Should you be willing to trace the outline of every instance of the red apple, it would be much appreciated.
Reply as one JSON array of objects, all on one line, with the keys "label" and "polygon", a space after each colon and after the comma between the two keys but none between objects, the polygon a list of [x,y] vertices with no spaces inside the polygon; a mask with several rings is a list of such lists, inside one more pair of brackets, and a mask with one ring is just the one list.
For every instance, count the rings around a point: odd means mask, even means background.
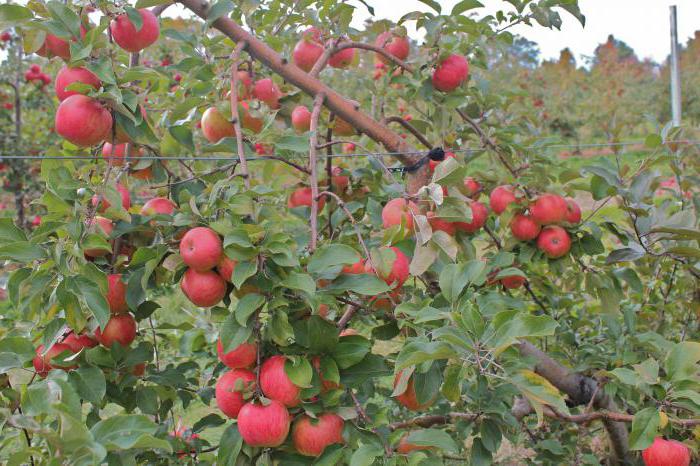
[{"label": "red apple", "polygon": [[[110,236],[113,230],[113,225],[110,220],[96,215],[88,229],[90,233],[102,235],[106,238]],[[101,257],[109,254],[109,251],[105,249],[84,249],[84,254],[89,257]]]},{"label": "red apple", "polygon": [[[57,56],[67,61],[70,60],[70,46],[67,41],[52,34],[47,34],[43,44],[40,49],[35,52],[39,55],[47,58],[51,58]],[[84,38],[87,32],[86,28],[81,23],[80,30],[81,37]],[[70,39],[73,41],[76,39]]]},{"label": "red apple", "polygon": [[469,67],[467,59],[460,55],[452,54],[441,61],[434,71],[432,78],[433,87],[438,90],[444,92],[451,92],[463,84],[467,80],[469,72]]},{"label": "red apple", "polygon": [[227,291],[226,283],[220,275],[213,271],[209,270],[200,272],[190,268],[184,274],[181,281],[181,289],[188,299],[194,304],[200,307],[210,307],[215,305],[223,299]]},{"label": "red apple", "polygon": [[64,345],[68,346],[73,353],[77,353],[86,348],[91,348],[96,346],[99,343],[91,337],[84,333],[79,335],[72,331],[70,334],[66,336],[62,342]]},{"label": "red apple", "polygon": [[254,387],[256,377],[254,373],[248,370],[242,369],[235,369],[225,373],[218,379],[215,389],[215,397],[218,408],[229,418],[236,419],[241,409],[245,402],[243,392],[249,390]]},{"label": "red apple", "polygon": [[142,19],[142,26],[138,31],[126,14],[119,15],[111,22],[110,27],[111,33],[114,40],[122,49],[133,53],[138,52],[153,44],[158,40],[160,32],[158,20],[154,14],[148,9],[139,9],[139,13]]},{"label": "red apple", "polygon": [[510,228],[512,233],[515,238],[521,241],[529,241],[535,239],[539,234],[541,229],[540,225],[531,218],[531,216],[524,214],[516,214],[511,221]]},{"label": "red apple", "polygon": [[217,266],[223,253],[222,241],[217,233],[212,229],[205,227],[196,227],[188,231],[183,237],[180,242],[179,250],[184,263],[194,270],[202,272],[209,270]]},{"label": "red apple", "polygon": [[[310,187],[300,187],[295,190],[290,196],[288,200],[288,208],[294,208],[302,206],[310,207],[312,200],[312,191]],[[325,198],[321,198],[318,202],[319,211],[322,210],[325,204]]]},{"label": "red apple", "polygon": [[488,210],[485,205],[477,201],[472,201],[469,205],[472,212],[472,222],[457,222],[453,223],[456,228],[467,233],[473,233],[479,230],[485,225],[488,215]]},{"label": "red apple", "polygon": [[3,31],[1,35],[0,33],[0,40],[4,42],[7,42],[11,40],[12,38],[12,36],[10,32],[8,31]]},{"label": "red apple", "polygon": [[426,215],[433,231],[442,231],[450,235],[454,235],[456,231],[456,226],[451,222],[446,221],[439,218],[435,216],[435,212],[429,211]]},{"label": "red apple", "polygon": [[537,247],[548,257],[552,259],[559,258],[565,255],[569,252],[571,244],[570,236],[566,230],[558,226],[546,226],[541,232],[537,239]]},{"label": "red apple", "polygon": [[258,133],[262,130],[264,123],[264,119],[252,116],[249,110],[250,106],[248,102],[243,101],[240,103],[239,114],[241,121],[242,128],[247,129],[254,133]]},{"label": "red apple", "polygon": [[[411,410],[416,411],[426,409],[434,403],[434,399],[421,404],[418,402],[413,379],[413,375],[411,375],[406,386],[406,390],[402,393],[396,396],[396,400],[402,405]],[[394,389],[398,384],[399,380],[403,371],[396,374],[394,381]]]},{"label": "red apple", "polygon": [[332,185],[336,190],[340,192],[344,192],[347,188],[349,186],[350,180],[349,176],[342,175],[343,170],[339,167],[335,166],[337,167],[333,167],[331,181]]},{"label": "red apple", "polygon": [[395,198],[386,203],[382,211],[382,220],[384,228],[389,228],[396,225],[400,225],[403,223],[408,230],[412,230],[414,223],[413,215],[419,214],[418,206],[414,203],[403,198]]},{"label": "red apple", "polygon": [[[46,377],[51,370],[57,367],[51,365],[51,360],[65,352],[74,353],[68,345],[61,343],[55,343],[45,354],[41,354],[44,352],[44,345],[40,345],[36,350],[36,355],[33,359],[33,365],[38,375],[43,378]],[[77,365],[66,366],[60,367],[62,369],[68,370],[77,368]]]},{"label": "red apple", "polygon": [[298,105],[292,112],[291,117],[292,125],[297,132],[301,133],[309,131],[310,127],[311,117],[311,113],[306,106]]},{"label": "red apple", "polygon": [[666,440],[660,437],[656,437],[651,445],[642,452],[643,459],[646,466],[689,466],[691,458],[690,449],[684,444],[674,440]]},{"label": "red apple", "polygon": [[527,280],[526,278],[518,275],[509,276],[503,277],[499,280],[502,285],[507,289],[515,289],[520,287],[524,285]]},{"label": "red apple", "polygon": [[445,152],[443,161],[429,160],[429,170],[434,173],[435,168],[441,163],[449,158],[456,159],[456,155],[454,153],[450,152]]},{"label": "red apple", "polygon": [[144,204],[140,211],[141,215],[145,216],[164,215],[173,215],[176,209],[176,205],[169,199],[164,197],[157,197],[151,199]]},{"label": "red apple", "polygon": [[[391,264],[391,269],[387,270],[379,264],[376,265],[380,268],[376,272],[378,277],[383,280],[389,285],[396,289],[400,288],[409,276],[409,270],[410,262],[406,255],[402,251],[393,246],[388,248],[394,252],[395,256],[393,264]],[[372,261],[365,261],[365,273],[374,273]],[[388,249],[384,247],[381,249]]]},{"label": "red apple", "polygon": [[77,91],[67,90],[65,89],[70,85],[77,82],[89,85],[97,89],[99,89],[101,85],[100,79],[87,69],[82,67],[72,67],[63,66],[56,76],[55,85],[56,94],[60,102],[64,100],[69,96],[79,94]]},{"label": "red apple", "polygon": [[209,107],[203,114],[201,120],[201,126],[204,137],[211,143],[216,143],[226,137],[235,137],[235,129],[233,124],[225,118],[221,112],[215,107]]},{"label": "red apple", "polygon": [[[346,48],[334,54],[330,57],[327,64],[334,68],[343,69],[347,68],[355,61],[357,50],[353,48]],[[332,40],[326,46],[332,46]]]},{"label": "red apple", "polygon": [[219,360],[227,366],[232,369],[248,368],[255,364],[257,356],[257,344],[244,342],[232,350],[226,353],[223,353],[223,346],[220,339],[217,342],[217,352]]},{"label": "red apple", "polygon": [[537,198],[533,205],[530,206],[530,214],[532,219],[541,225],[546,225],[559,223],[564,221],[568,212],[568,208],[566,200],[560,196],[552,194],[543,194]]},{"label": "red apple", "polygon": [[[124,143],[113,145],[109,142],[105,142],[102,148],[102,156],[108,163],[110,159],[113,166],[120,167],[124,165],[126,156],[126,143]],[[142,147],[137,150],[132,146],[130,153],[130,158],[135,159],[142,156],[146,153]]]},{"label": "red apple", "polygon": [[478,199],[480,194],[483,189],[482,185],[472,177],[466,177],[464,180],[464,190],[467,196],[473,199]]},{"label": "red apple", "polygon": [[129,311],[126,299],[126,294],[127,286],[122,280],[122,274],[111,274],[107,276],[108,286],[108,291],[106,297],[110,310],[112,314],[121,314]]},{"label": "red apple", "polygon": [[306,415],[303,415],[296,420],[292,428],[292,442],[298,453],[305,456],[317,457],[321,455],[326,447],[333,444],[340,444],[345,443],[342,436],[344,424],[343,418],[333,413],[323,413],[318,416],[317,419],[313,419]]},{"label": "red apple", "polygon": [[135,319],[129,313],[112,315],[103,331],[98,327],[95,332],[96,339],[105,347],[110,348],[113,343],[117,343],[125,347],[129,346],[135,338],[137,329],[137,325]]},{"label": "red apple", "polygon": [[360,274],[367,273],[365,269],[365,260],[360,258],[357,262],[351,265],[345,265],[342,270],[343,273],[350,274]]},{"label": "red apple", "polygon": [[286,374],[285,367],[286,357],[282,355],[274,355],[267,359],[262,365],[260,371],[260,387],[265,396],[270,399],[279,401],[288,407],[295,407],[301,402],[300,395],[300,388],[293,383]]},{"label": "red apple", "polygon": [[58,134],[75,145],[85,147],[100,143],[110,137],[113,120],[109,111],[96,100],[79,94],[68,97],[62,101],[56,112],[55,119],[55,129]]},{"label": "red apple", "polygon": [[282,94],[277,86],[271,78],[264,78],[255,82],[253,89],[253,97],[267,104],[272,109],[277,109],[280,107],[279,100]]},{"label": "red apple", "polygon": [[504,212],[511,203],[517,203],[519,201],[515,194],[512,186],[508,185],[504,185],[494,188],[490,195],[490,208],[498,215]]},{"label": "red apple", "polygon": [[396,449],[397,453],[406,455],[413,451],[430,450],[434,448],[430,446],[424,445],[419,445],[413,444],[408,441],[409,433],[407,433],[402,436]]},{"label": "red apple", "polygon": [[567,208],[567,213],[565,219],[566,222],[573,225],[580,223],[582,218],[580,206],[571,198],[566,198]]},{"label": "red apple", "polygon": [[[115,188],[120,195],[123,209],[127,210],[131,207],[131,203],[130,194],[127,188],[120,183],[116,183]],[[102,197],[99,207],[99,212],[103,212],[107,210],[111,205],[106,198]],[[94,195],[91,200],[93,207],[97,204],[99,196],[98,195]]]},{"label": "red apple", "polygon": [[320,31],[312,27],[303,33],[300,41],[296,44],[292,54],[292,59],[295,65],[305,71],[309,73],[324,51],[324,48],[321,42],[321,35]]},{"label": "red apple", "polygon": [[290,424],[290,417],[287,408],[281,403],[272,399],[267,405],[261,405],[250,402],[245,404],[238,413],[237,423],[239,432],[244,442],[251,447],[276,447],[282,444],[285,440],[289,432]]},{"label": "red apple", "polygon": [[[387,51],[387,52],[400,60],[404,60],[408,57],[410,50],[410,44],[408,38],[404,36],[400,36],[395,34],[390,31],[385,31],[379,35],[375,41],[375,46],[380,47]],[[382,55],[377,53],[375,56],[377,60],[384,64],[390,64],[392,62]]]},{"label": "red apple", "polygon": [[249,72],[244,70],[239,70],[237,73],[237,79],[239,84],[238,95],[238,100],[244,100],[252,98],[253,81]]},{"label": "red apple", "polygon": [[217,267],[217,271],[222,278],[228,282],[231,282],[233,274],[237,261],[233,260],[229,258],[224,254],[221,259]]}]

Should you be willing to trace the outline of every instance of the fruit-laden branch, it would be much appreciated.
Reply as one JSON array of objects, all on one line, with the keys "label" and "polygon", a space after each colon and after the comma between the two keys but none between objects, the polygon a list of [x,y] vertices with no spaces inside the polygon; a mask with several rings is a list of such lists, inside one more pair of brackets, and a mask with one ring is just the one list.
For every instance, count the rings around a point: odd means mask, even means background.
[{"label": "fruit-laden branch", "polygon": [[[283,58],[274,50],[230,19],[225,17],[220,17],[213,22],[213,26],[235,42],[246,42],[248,54],[307,94],[314,97],[322,92],[325,96],[325,106],[339,117],[348,122],[357,130],[383,145],[388,151],[399,153],[395,156],[405,165],[411,166],[422,156],[406,154],[414,151],[398,134],[376,121],[360,110],[350,101],[337,92]],[[408,182],[408,188],[411,193],[417,192],[421,187],[427,183],[429,175],[427,166],[425,165],[410,175]],[[207,19],[210,4],[197,0],[180,0],[180,3],[203,19]]]},{"label": "fruit-laden branch", "polygon": [[317,76],[327,65],[329,59],[335,54],[347,49],[361,49],[375,52],[381,55],[403,69],[410,73],[414,72],[413,68],[383,48],[375,45],[358,42],[340,42],[331,47],[327,48],[315,64],[313,68],[309,73],[313,76]]},{"label": "fruit-laden branch", "polygon": [[319,204],[317,150],[318,140],[318,131],[319,119],[325,96],[322,92],[315,97],[311,115],[310,127],[309,158],[309,162],[311,174],[310,178],[311,190],[311,213],[310,217],[311,229],[311,236],[309,249],[312,253],[316,248],[318,237],[318,216]]},{"label": "fruit-laden branch", "polygon": [[[614,400],[599,389],[599,384],[595,379],[574,372],[559,363],[530,343],[523,340],[516,345],[522,355],[536,360],[535,371],[550,382],[561,391],[565,393],[574,405],[585,405],[593,401],[593,405],[598,409],[614,412],[618,410]],[[610,439],[615,455],[616,461],[621,464],[626,464],[629,455],[628,438],[628,431],[625,424],[615,420],[603,418],[603,422]]]},{"label": "fruit-laden branch", "polygon": [[236,46],[231,56],[232,60],[231,70],[230,99],[232,118],[235,131],[238,155],[239,160],[246,188],[250,190],[250,183],[248,167],[243,144],[243,138],[238,109],[238,65],[241,53],[246,48],[246,41],[241,41]]},{"label": "fruit-laden branch", "polygon": [[[548,406],[543,406],[543,414],[550,418],[566,422],[570,422],[578,424],[583,424],[598,420],[605,420],[625,423],[629,423],[633,422],[635,416],[631,414],[604,410],[571,415],[563,414]],[[535,411],[527,400],[521,397],[517,397],[511,410],[511,412],[516,419],[521,420],[526,416],[534,413]],[[700,425],[700,419],[689,419],[669,418],[669,422],[675,425],[686,428],[693,428]]]},{"label": "fruit-laden branch", "polygon": [[416,128],[407,121],[401,117],[397,116],[392,116],[382,119],[382,124],[394,123],[398,123],[411,133],[417,139],[428,149],[432,149],[433,145],[427,140],[423,134],[419,132]]}]

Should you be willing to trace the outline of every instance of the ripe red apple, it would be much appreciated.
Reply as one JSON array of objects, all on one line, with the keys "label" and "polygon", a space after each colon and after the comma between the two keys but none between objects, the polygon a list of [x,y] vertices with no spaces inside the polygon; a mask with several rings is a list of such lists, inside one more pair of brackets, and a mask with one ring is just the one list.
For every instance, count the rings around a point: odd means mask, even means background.
[{"label": "ripe red apple", "polygon": [[536,199],[533,205],[530,206],[530,214],[532,219],[541,225],[546,225],[559,223],[564,221],[568,212],[568,208],[566,200],[560,196],[552,194],[543,194]]},{"label": "ripe red apple", "polygon": [[72,332],[68,335],[67,335],[61,343],[69,347],[73,353],[79,353],[82,349],[95,347],[98,343],[98,342],[86,334],[77,334],[74,332]]},{"label": "ripe red apple", "polygon": [[472,222],[457,222],[453,223],[457,229],[469,233],[473,233],[479,230],[485,225],[488,215],[488,210],[485,205],[477,201],[472,201],[469,205],[472,212]]},{"label": "ripe red apple", "polygon": [[265,121],[261,118],[255,117],[249,112],[250,106],[248,102],[243,101],[240,103],[239,114],[241,121],[242,128],[247,129],[254,133],[259,133],[262,129]]},{"label": "ripe red apple", "polygon": [[39,215],[36,215],[32,220],[31,224],[33,228],[35,228],[41,225],[42,219],[43,218]]},{"label": "ripe red apple", "polygon": [[245,404],[238,413],[237,423],[239,432],[244,442],[251,447],[276,447],[282,444],[285,440],[289,432],[290,424],[290,417],[287,408],[281,403],[275,400],[271,400],[268,405],[261,405],[250,402]]},{"label": "ripe red apple", "polygon": [[55,85],[56,94],[60,102],[64,100],[69,96],[79,94],[77,91],[67,90],[65,89],[70,85],[77,82],[90,85],[96,89],[99,89],[101,85],[100,79],[87,69],[82,67],[72,67],[63,66],[56,76]]},{"label": "ripe red apple", "polygon": [[256,377],[254,373],[248,370],[242,369],[235,369],[225,373],[218,379],[215,389],[215,397],[218,408],[229,418],[236,419],[245,401],[243,392],[248,391],[254,387]]},{"label": "ripe red apple", "polygon": [[253,97],[267,104],[272,109],[277,109],[280,107],[279,100],[282,94],[277,86],[271,78],[264,78],[255,82],[253,89]]},{"label": "ripe red apple", "polygon": [[[397,35],[390,31],[385,31],[379,35],[375,41],[375,46],[380,47],[387,51],[388,53],[401,60],[405,60],[408,56],[410,51],[410,44],[407,37]],[[384,64],[391,64],[392,62],[382,55],[377,53],[375,55],[377,60]]]},{"label": "ripe red apple", "polygon": [[466,177],[464,180],[464,190],[467,196],[473,199],[478,199],[480,194],[483,189],[482,185],[472,177]]},{"label": "ripe red apple", "polygon": [[285,367],[286,357],[282,355],[274,355],[263,362],[260,371],[260,387],[265,396],[270,399],[279,401],[288,407],[295,407],[301,402],[300,395],[300,388],[293,383],[286,374]]},{"label": "ripe red apple", "polygon": [[184,263],[193,269],[200,272],[209,270],[217,266],[223,253],[223,249],[222,242],[218,234],[212,229],[205,227],[196,227],[187,231],[180,242],[179,250]]},{"label": "ripe red apple", "polygon": [[244,70],[239,70],[237,73],[237,79],[239,84],[238,95],[238,101],[243,100],[250,99],[252,96],[253,81],[249,72]]},{"label": "ripe red apple", "polygon": [[241,344],[234,349],[226,353],[223,353],[223,346],[220,339],[217,342],[217,352],[219,360],[227,366],[232,369],[248,368],[255,364],[257,355],[257,345],[254,343],[249,343],[245,342]]},{"label": "ripe red apple", "polygon": [[321,35],[320,31],[313,27],[306,30],[302,35],[300,41],[296,44],[292,54],[292,59],[295,65],[305,71],[309,73],[324,51],[324,48],[321,42]]},{"label": "ripe red apple", "polygon": [[181,281],[181,288],[183,292],[192,303],[200,307],[210,307],[215,305],[223,299],[227,291],[226,283],[220,275],[213,271],[209,270],[200,272],[190,268],[184,274]]},{"label": "ripe red apple", "polygon": [[[32,360],[35,370],[40,377],[45,378],[52,369],[57,368],[51,365],[51,360],[65,352],[74,353],[68,345],[61,343],[55,343],[46,353],[42,355],[44,351],[44,345],[40,345],[36,350],[36,355]],[[60,368],[62,369],[68,370],[77,368],[77,365],[66,366]]]},{"label": "ripe red apple", "polygon": [[541,229],[540,225],[531,218],[531,216],[524,214],[516,214],[511,221],[510,228],[512,233],[515,238],[521,241],[529,241],[535,239],[539,234]]},{"label": "ripe red apple", "polygon": [[217,267],[217,271],[222,278],[227,282],[231,282],[233,274],[237,261],[233,260],[229,258],[224,254],[221,259]]},{"label": "ripe red apple", "polygon": [[357,262],[351,265],[345,265],[342,270],[343,273],[350,274],[360,274],[367,273],[365,270],[365,260],[360,258]]},{"label": "ripe red apple", "polygon": [[[435,400],[430,400],[422,404],[418,402],[413,379],[413,375],[411,375],[406,386],[406,390],[402,393],[396,396],[396,400],[402,405],[411,410],[416,411],[425,409],[432,405]],[[394,381],[394,389],[398,384],[399,380],[403,371],[396,374]]]},{"label": "ripe red apple", "polygon": [[519,201],[515,194],[512,186],[508,185],[503,185],[495,188],[490,195],[490,208],[498,215],[504,212],[511,203],[517,203]]},{"label": "ripe red apple", "polygon": [[4,42],[7,42],[11,40],[12,38],[12,36],[10,32],[8,31],[3,31],[1,35],[0,33],[0,40]]},{"label": "ripe red apple", "polygon": [[524,285],[527,280],[527,278],[517,275],[510,276],[504,277],[499,280],[502,285],[507,289],[515,289],[520,287]]},{"label": "ripe red apple", "polygon": [[429,211],[426,215],[433,231],[442,231],[450,235],[454,235],[456,231],[456,226],[451,222],[446,221],[439,218],[435,216],[435,212]]},{"label": "ripe red apple", "polygon": [[139,9],[139,13],[142,19],[142,26],[138,31],[126,14],[119,15],[116,19],[111,22],[110,27],[111,33],[114,40],[121,48],[129,52],[139,52],[157,41],[160,33],[158,20],[154,14],[148,9]]},{"label": "ripe red apple", "polygon": [[571,198],[566,198],[567,208],[567,213],[565,219],[566,222],[573,225],[580,223],[582,218],[580,206]]},{"label": "ripe red apple", "polygon": [[[402,251],[393,246],[388,248],[394,252],[395,258],[390,270],[385,270],[381,265],[377,264],[379,270],[376,271],[378,277],[383,280],[389,285],[396,289],[400,288],[409,276],[409,270],[410,262],[406,255]],[[365,261],[365,273],[374,273],[372,261]],[[388,249],[384,247],[381,249]]]},{"label": "ripe red apple", "polygon": [[79,94],[68,97],[62,101],[56,112],[55,119],[55,131],[61,136],[75,145],[85,147],[100,143],[110,137],[113,120],[109,111],[96,100]]},{"label": "ripe red apple", "polygon": [[122,280],[122,274],[111,274],[107,276],[108,286],[108,291],[106,297],[110,310],[112,314],[121,314],[129,311],[126,299],[126,294],[127,286]]},{"label": "ripe red apple", "polygon": [[354,152],[356,148],[355,144],[353,143],[344,143],[342,146],[343,153],[350,154]]},{"label": "ripe red apple", "polygon": [[[91,233],[98,234],[108,238],[111,234],[113,230],[113,225],[110,220],[100,216],[96,216],[93,221],[88,230]],[[109,251],[104,249],[84,249],[84,254],[89,257],[102,257],[110,253]]]},{"label": "ripe red apple", "polygon": [[[329,58],[328,63],[331,67],[340,69],[344,69],[349,67],[355,60],[357,54],[357,50],[353,48],[346,48],[334,54]],[[332,46],[333,41],[329,41],[328,46]]]},{"label": "ripe red apple", "polygon": [[[47,34],[43,43],[40,49],[35,52],[39,55],[47,58],[51,58],[57,56],[67,61],[70,61],[70,46],[67,41],[52,34]],[[86,28],[81,23],[80,29],[81,37],[84,38],[87,32]]]},{"label": "ripe red apple", "polygon": [[569,252],[571,244],[570,236],[566,230],[558,226],[546,226],[541,232],[537,239],[537,247],[548,257],[552,259],[559,258],[565,255]]},{"label": "ripe red apple", "polygon": [[[312,200],[312,191],[310,187],[300,187],[295,190],[290,196],[288,200],[288,208],[294,208],[302,206],[306,206],[310,207]],[[325,204],[325,198],[321,198],[318,202],[319,211],[322,210]]]},{"label": "ripe red apple", "polygon": [[173,215],[176,209],[176,205],[169,199],[164,197],[157,197],[151,199],[145,203],[141,209],[140,213],[144,216],[163,215]]},{"label": "ripe red apple", "polygon": [[430,446],[424,445],[417,445],[409,442],[408,439],[410,433],[407,433],[402,436],[396,449],[396,452],[400,454],[408,454],[413,451],[430,450],[434,448]]},{"label": "ripe red apple", "polygon": [[396,198],[387,202],[387,203],[382,210],[382,220],[384,228],[389,228],[396,225],[404,224],[406,229],[411,230],[413,229],[414,222],[413,215],[419,214],[418,206],[414,203],[403,198]]},{"label": "ripe red apple", "polygon": [[661,437],[656,437],[652,445],[645,449],[642,454],[645,466],[689,466],[691,458],[690,449],[684,444],[674,440],[666,440]]},{"label": "ripe red apple", "polygon": [[310,127],[311,119],[311,113],[306,106],[298,105],[292,112],[291,117],[292,125],[297,132],[301,133],[309,131]]},{"label": "ripe red apple", "polygon": [[201,126],[204,137],[211,143],[216,143],[226,137],[235,137],[235,129],[233,124],[225,118],[221,112],[215,107],[209,107],[203,114],[201,120]]},{"label": "ripe red apple", "polygon": [[305,456],[317,457],[321,455],[326,447],[333,444],[340,444],[345,443],[342,436],[344,424],[343,418],[333,413],[323,413],[318,416],[317,419],[313,419],[306,415],[303,415],[296,420],[292,428],[292,442],[298,453]]},{"label": "ripe red apple", "polygon": [[332,172],[331,182],[334,189],[340,192],[344,192],[348,187],[350,182],[350,178],[346,175],[342,175],[343,171],[341,167],[335,166],[337,167],[333,167]]},{"label": "ripe red apple", "polygon": [[445,152],[443,161],[429,160],[429,170],[434,173],[435,168],[441,163],[449,158],[451,158],[456,159],[456,155],[454,153],[450,152]]},{"label": "ripe red apple", "polygon": [[107,348],[111,348],[112,344],[116,342],[122,346],[126,347],[130,345],[136,337],[137,325],[135,319],[128,313],[123,314],[112,315],[103,331],[98,327],[95,332],[95,336],[100,343]]},{"label": "ripe red apple", "polygon": [[[120,183],[116,183],[115,188],[120,195],[121,199],[122,206],[125,210],[129,209],[131,205],[130,194],[127,188]],[[98,210],[102,212],[106,211],[111,205],[106,198],[102,197]],[[98,195],[94,195],[91,200],[93,207],[97,204],[99,196]]]},{"label": "ripe red apple", "polygon": [[[126,143],[117,144],[113,146],[110,142],[105,142],[102,148],[102,156],[108,163],[111,159],[112,166],[120,167],[124,165],[126,153]],[[135,151],[133,146],[130,153],[130,158],[135,159],[142,156],[146,153],[142,147]]]},{"label": "ripe red apple", "polygon": [[463,84],[467,80],[469,72],[469,67],[467,59],[464,56],[453,54],[440,61],[433,74],[432,79],[433,87],[438,90],[444,92],[451,92]]}]

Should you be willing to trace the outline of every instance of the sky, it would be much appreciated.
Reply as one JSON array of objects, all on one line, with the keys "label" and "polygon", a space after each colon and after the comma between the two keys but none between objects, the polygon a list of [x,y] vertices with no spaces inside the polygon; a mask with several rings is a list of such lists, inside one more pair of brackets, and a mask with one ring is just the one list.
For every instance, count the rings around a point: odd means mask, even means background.
[{"label": "sky", "polygon": [[[567,13],[562,12],[563,23],[561,31],[549,30],[538,25],[531,27],[525,26],[512,28],[511,30],[538,44],[543,59],[557,58],[561,49],[566,47],[570,48],[579,62],[582,56],[591,56],[597,45],[606,41],[609,34],[613,34],[631,46],[641,59],[650,58],[657,62],[662,62],[667,58],[670,51],[670,34],[669,5],[677,5],[677,10],[679,42],[684,45],[696,29],[700,29],[700,0],[579,0],[579,5],[586,18],[586,25],[584,29],[577,20]],[[370,0],[377,17],[396,20],[409,11],[417,10],[430,11],[430,8],[416,0]],[[506,9],[511,6],[502,0],[480,0],[486,7],[477,11],[495,12],[500,9]],[[443,6],[443,13],[448,13],[459,0],[437,0]],[[367,15],[366,10],[361,7],[357,11]]]}]

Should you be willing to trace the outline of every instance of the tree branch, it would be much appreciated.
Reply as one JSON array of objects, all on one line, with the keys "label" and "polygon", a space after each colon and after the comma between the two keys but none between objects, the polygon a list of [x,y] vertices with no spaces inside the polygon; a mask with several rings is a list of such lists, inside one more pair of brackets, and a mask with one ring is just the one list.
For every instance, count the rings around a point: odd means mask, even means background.
[{"label": "tree branch", "polygon": [[407,130],[423,144],[426,148],[431,149],[433,148],[432,144],[427,140],[424,135],[419,132],[416,128],[407,121],[401,117],[397,116],[389,116],[391,117],[386,117],[381,121],[383,124],[392,123],[398,123],[404,127]]},{"label": "tree branch", "polygon": [[318,93],[315,98],[311,115],[310,130],[310,138],[309,161],[311,176],[311,192],[312,196],[311,203],[311,213],[310,217],[311,229],[311,237],[309,249],[312,253],[316,248],[318,237],[318,196],[317,150],[318,140],[318,126],[321,109],[326,94]]},{"label": "tree branch", "polygon": [[247,45],[246,41],[241,41],[236,46],[231,55],[232,62],[231,69],[230,102],[232,117],[236,138],[238,156],[246,189],[250,189],[250,181],[248,167],[243,144],[243,139],[239,116],[238,105],[238,66],[240,55]]}]

